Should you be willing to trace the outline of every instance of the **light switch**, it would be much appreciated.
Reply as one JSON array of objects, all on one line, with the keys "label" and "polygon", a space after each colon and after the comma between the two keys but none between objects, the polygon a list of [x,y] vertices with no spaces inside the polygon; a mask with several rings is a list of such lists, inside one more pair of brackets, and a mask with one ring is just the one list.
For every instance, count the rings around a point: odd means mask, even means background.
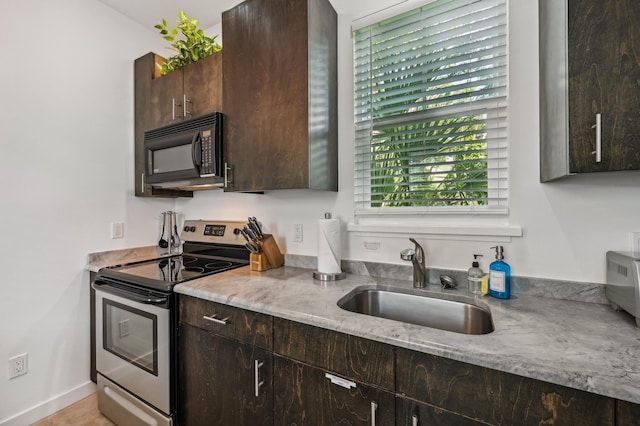
[{"label": "light switch", "polygon": [[123,238],[124,236],[124,223],[122,222],[112,222],[111,225],[111,237],[112,239]]}]

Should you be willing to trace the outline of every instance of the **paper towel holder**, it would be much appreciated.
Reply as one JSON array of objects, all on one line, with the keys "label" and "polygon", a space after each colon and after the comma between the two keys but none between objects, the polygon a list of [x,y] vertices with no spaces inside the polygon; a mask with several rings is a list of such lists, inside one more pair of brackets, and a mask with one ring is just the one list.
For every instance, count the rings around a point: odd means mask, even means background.
[{"label": "paper towel holder", "polygon": [[[313,270],[313,278],[317,280],[324,281],[334,281],[341,280],[347,277],[345,271],[338,273],[326,273],[320,272],[317,270]],[[331,219],[331,213],[327,212],[325,215],[325,219]]]},{"label": "paper towel holder", "polygon": [[335,281],[340,280],[346,278],[346,274],[345,272],[335,273],[323,273],[316,270],[314,271],[313,272],[313,278],[317,280],[324,281]]}]

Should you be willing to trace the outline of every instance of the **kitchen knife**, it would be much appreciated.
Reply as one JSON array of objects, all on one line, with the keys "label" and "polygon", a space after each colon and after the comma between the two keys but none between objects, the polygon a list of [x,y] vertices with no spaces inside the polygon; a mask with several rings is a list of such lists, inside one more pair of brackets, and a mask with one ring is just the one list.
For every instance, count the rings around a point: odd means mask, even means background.
[{"label": "kitchen knife", "polygon": [[239,231],[243,237],[244,237],[247,242],[251,242],[252,241],[249,235],[246,231],[246,227],[239,229]]},{"label": "kitchen knife", "polygon": [[256,243],[258,242],[258,238],[255,233],[251,228],[249,225],[243,228],[250,238],[250,240]]},{"label": "kitchen knife", "polygon": [[254,254],[258,254],[260,253],[260,249],[257,243],[253,242],[254,241],[250,241],[246,243],[245,246],[250,252]]},{"label": "kitchen knife", "polygon": [[247,242],[245,246],[251,253],[258,254],[260,253],[260,246],[254,241],[252,239],[247,231],[247,227],[245,227],[241,229],[240,228],[236,228],[239,232],[244,237]]},{"label": "kitchen knife", "polygon": [[257,217],[249,217],[249,225],[254,233],[258,238],[258,239],[262,240],[263,236],[263,233],[261,227],[256,218]]}]

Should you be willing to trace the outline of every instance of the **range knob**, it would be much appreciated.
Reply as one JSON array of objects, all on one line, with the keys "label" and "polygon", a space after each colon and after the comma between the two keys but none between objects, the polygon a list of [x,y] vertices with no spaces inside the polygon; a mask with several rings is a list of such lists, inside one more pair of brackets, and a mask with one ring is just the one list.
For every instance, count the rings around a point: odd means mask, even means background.
[{"label": "range knob", "polygon": [[185,232],[189,232],[190,228],[189,226],[184,226],[183,231]]},{"label": "range knob", "polygon": [[190,232],[194,232],[196,231],[196,227],[194,226],[190,226],[189,229]]}]

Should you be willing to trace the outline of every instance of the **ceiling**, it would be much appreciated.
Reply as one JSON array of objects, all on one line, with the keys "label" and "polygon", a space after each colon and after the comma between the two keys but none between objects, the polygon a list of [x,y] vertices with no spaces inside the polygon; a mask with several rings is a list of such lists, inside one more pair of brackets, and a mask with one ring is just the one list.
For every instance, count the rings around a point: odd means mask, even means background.
[{"label": "ceiling", "polygon": [[[164,18],[171,26],[175,26],[179,11],[183,10],[189,17],[198,19],[200,28],[209,28],[221,22],[221,15],[223,11],[227,10],[240,3],[243,0],[110,0],[99,0],[104,4],[118,11],[146,28],[151,29]],[[370,0],[329,0],[338,14],[363,16],[407,0],[378,0],[374,2]]]}]

